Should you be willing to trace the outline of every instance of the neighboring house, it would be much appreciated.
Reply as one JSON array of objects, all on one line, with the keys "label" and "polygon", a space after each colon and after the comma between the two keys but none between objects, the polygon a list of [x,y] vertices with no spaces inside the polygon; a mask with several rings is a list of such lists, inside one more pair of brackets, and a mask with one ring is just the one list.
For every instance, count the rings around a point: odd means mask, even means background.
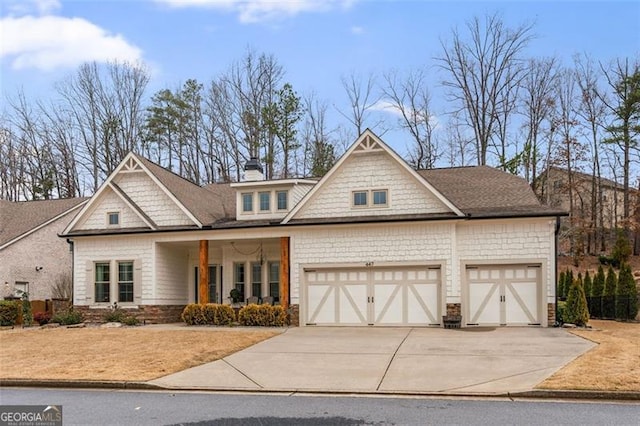
[{"label": "neighboring house", "polygon": [[[573,188],[573,195],[574,213],[577,218],[590,219],[592,208],[592,175],[576,171],[572,171],[572,185],[569,184],[569,175],[566,169],[558,167],[551,167],[541,173],[537,186],[540,199],[550,206],[560,208],[568,211],[570,207],[569,189]],[[599,202],[597,193],[595,193],[597,210],[602,213],[602,222],[605,229],[615,229],[620,226],[624,216],[624,186],[610,179],[601,178],[602,198],[602,203]],[[632,215],[640,199],[640,190],[630,187],[630,207]],[[638,182],[630,182],[632,186]]]},{"label": "neighboring house", "polygon": [[322,179],[262,180],[262,170],[254,159],[246,165],[244,182],[199,187],[131,152],[63,232],[63,237],[74,241],[74,304],[89,315],[99,315],[115,302],[150,321],[176,321],[186,303],[207,302],[229,303],[230,289],[237,288],[243,298],[272,296],[289,310],[301,325],[441,326],[445,315],[462,315],[462,325],[552,325],[555,303],[555,236],[557,219],[565,212],[541,205],[525,180],[485,166],[415,171],[372,132],[366,130]]},{"label": "neighboring house", "polygon": [[70,284],[72,271],[72,252],[68,243],[58,236],[65,228],[73,217],[89,199],[82,198],[21,202],[0,201],[0,297],[18,296],[27,291],[31,300],[44,300],[54,298],[53,287],[56,283],[66,279]]}]

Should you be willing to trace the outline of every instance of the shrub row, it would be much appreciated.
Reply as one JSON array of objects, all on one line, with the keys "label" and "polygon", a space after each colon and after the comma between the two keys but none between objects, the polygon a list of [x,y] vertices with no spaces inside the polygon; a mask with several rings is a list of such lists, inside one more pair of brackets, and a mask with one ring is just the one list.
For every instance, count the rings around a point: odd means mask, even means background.
[{"label": "shrub row", "polygon": [[287,322],[287,315],[284,309],[280,306],[262,305],[250,304],[240,309],[237,319],[235,313],[231,305],[217,304],[188,304],[183,311],[181,317],[184,322],[189,325],[230,325],[237,321],[241,326],[284,326]]},{"label": "shrub row", "polygon": [[123,309],[119,308],[116,308],[109,311],[105,314],[104,318],[106,322],[116,322],[132,326],[139,325],[139,319],[133,315],[131,315]]},{"label": "shrub row", "polygon": [[58,312],[52,317],[50,322],[54,323],[58,323],[62,325],[68,325],[79,324],[84,321],[84,317],[82,312],[73,309],[71,306],[69,309]]}]

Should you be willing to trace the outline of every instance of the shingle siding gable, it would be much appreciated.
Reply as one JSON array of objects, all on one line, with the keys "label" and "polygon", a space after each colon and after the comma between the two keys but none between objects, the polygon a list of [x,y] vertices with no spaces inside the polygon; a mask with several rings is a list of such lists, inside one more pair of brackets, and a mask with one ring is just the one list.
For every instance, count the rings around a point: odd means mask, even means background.
[{"label": "shingle siding gable", "polygon": [[[400,214],[414,214],[447,213],[451,210],[446,206],[417,179],[411,175],[386,153],[382,151],[353,155],[344,162],[336,172],[302,208],[294,215],[293,219],[327,218],[334,217],[348,217],[368,215],[377,216]],[[352,208],[352,192],[363,190],[370,191],[386,189],[388,193],[388,206],[379,208]]]}]

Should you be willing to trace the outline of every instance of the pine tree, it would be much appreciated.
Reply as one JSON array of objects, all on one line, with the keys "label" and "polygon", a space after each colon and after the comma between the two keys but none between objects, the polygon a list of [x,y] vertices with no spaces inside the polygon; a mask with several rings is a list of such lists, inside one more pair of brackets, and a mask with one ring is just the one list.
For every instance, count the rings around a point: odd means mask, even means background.
[{"label": "pine tree", "polygon": [[603,295],[602,312],[602,318],[609,319],[615,318],[615,295],[617,284],[617,277],[615,272],[612,266],[609,266],[606,277]]},{"label": "pine tree", "polygon": [[638,312],[637,299],[637,289],[631,268],[629,264],[624,263],[621,267],[618,279],[615,303],[615,318],[623,320],[634,319]]},{"label": "pine tree", "polygon": [[597,318],[602,318],[602,297],[604,292],[605,278],[605,274],[602,265],[600,265],[592,283],[591,294],[592,306],[590,306],[590,313],[592,317]]},{"label": "pine tree", "polygon": [[559,275],[557,287],[557,297],[560,298],[562,297],[565,281],[565,277],[566,275],[564,271],[561,271]]},{"label": "pine tree", "polygon": [[565,276],[565,282],[563,288],[563,292],[562,296],[563,300],[566,300],[568,296],[568,293],[572,284],[574,280],[573,272],[571,269],[567,269],[567,273]]},{"label": "pine tree", "polygon": [[583,286],[586,298],[591,296],[592,280],[591,275],[590,277],[589,271],[586,271],[585,276],[583,282]]},{"label": "pine tree", "polygon": [[566,316],[565,322],[572,323],[578,326],[582,326],[586,325],[589,319],[589,312],[588,312],[586,299],[583,287],[580,283],[578,279],[575,279],[570,287],[566,303],[565,318]]}]

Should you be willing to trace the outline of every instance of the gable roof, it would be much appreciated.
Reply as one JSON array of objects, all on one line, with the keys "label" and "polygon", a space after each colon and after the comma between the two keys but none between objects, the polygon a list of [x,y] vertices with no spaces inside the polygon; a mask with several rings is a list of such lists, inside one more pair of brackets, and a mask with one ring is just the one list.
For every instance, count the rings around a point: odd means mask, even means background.
[{"label": "gable roof", "polygon": [[227,218],[235,217],[235,191],[230,186],[230,184],[210,184],[202,187],[162,167],[143,157],[134,155],[182,205],[192,213],[195,218],[203,225],[208,225]]},{"label": "gable roof", "polygon": [[542,205],[527,182],[522,178],[488,166],[471,166],[439,169],[419,170],[418,172],[424,179],[428,181],[467,216],[480,216],[484,217],[507,216],[565,215],[565,212]]},{"label": "gable roof", "polygon": [[[227,184],[213,184],[202,187],[180,176],[137,154],[130,152],[105,181],[98,190],[64,231],[62,235],[85,234],[86,231],[73,232],[73,228],[84,214],[89,211],[92,205],[105,189],[109,188],[129,206],[152,230],[165,229],[172,229],[175,227],[158,227],[153,222],[115,182],[114,178],[126,167],[144,171],[160,188],[193,222],[197,229],[221,221],[226,221],[235,216],[235,191]],[[114,233],[113,231],[101,230],[93,230],[92,234],[109,233]],[[117,232],[144,231],[145,229],[118,230]]]},{"label": "gable roof", "polygon": [[[547,178],[549,172],[557,173],[565,179],[568,175],[567,169],[556,166],[550,166],[548,169],[543,171],[538,177],[538,179],[543,179]],[[600,180],[602,187],[613,189],[620,191],[624,191],[624,186],[623,184],[611,179],[601,177]],[[582,172],[575,170],[571,171],[573,178],[581,181],[590,183],[593,178],[591,174]],[[629,189],[631,193],[640,193],[639,189],[633,186],[633,182],[630,182]]]},{"label": "gable roof", "polygon": [[65,199],[47,200],[18,202],[12,202],[4,200],[0,200],[0,250],[8,246],[34,232],[46,225],[78,208],[87,202],[89,198],[69,198]]},{"label": "gable roof", "polygon": [[284,224],[288,223],[303,207],[307,203],[311,200],[324,184],[328,181],[351,155],[356,152],[384,152],[390,156],[399,166],[412,176],[457,216],[463,216],[462,212],[426,180],[421,178],[419,174],[412,168],[394,151],[380,139],[377,135],[367,128],[358,138],[336,163],[287,215],[282,222]]}]

